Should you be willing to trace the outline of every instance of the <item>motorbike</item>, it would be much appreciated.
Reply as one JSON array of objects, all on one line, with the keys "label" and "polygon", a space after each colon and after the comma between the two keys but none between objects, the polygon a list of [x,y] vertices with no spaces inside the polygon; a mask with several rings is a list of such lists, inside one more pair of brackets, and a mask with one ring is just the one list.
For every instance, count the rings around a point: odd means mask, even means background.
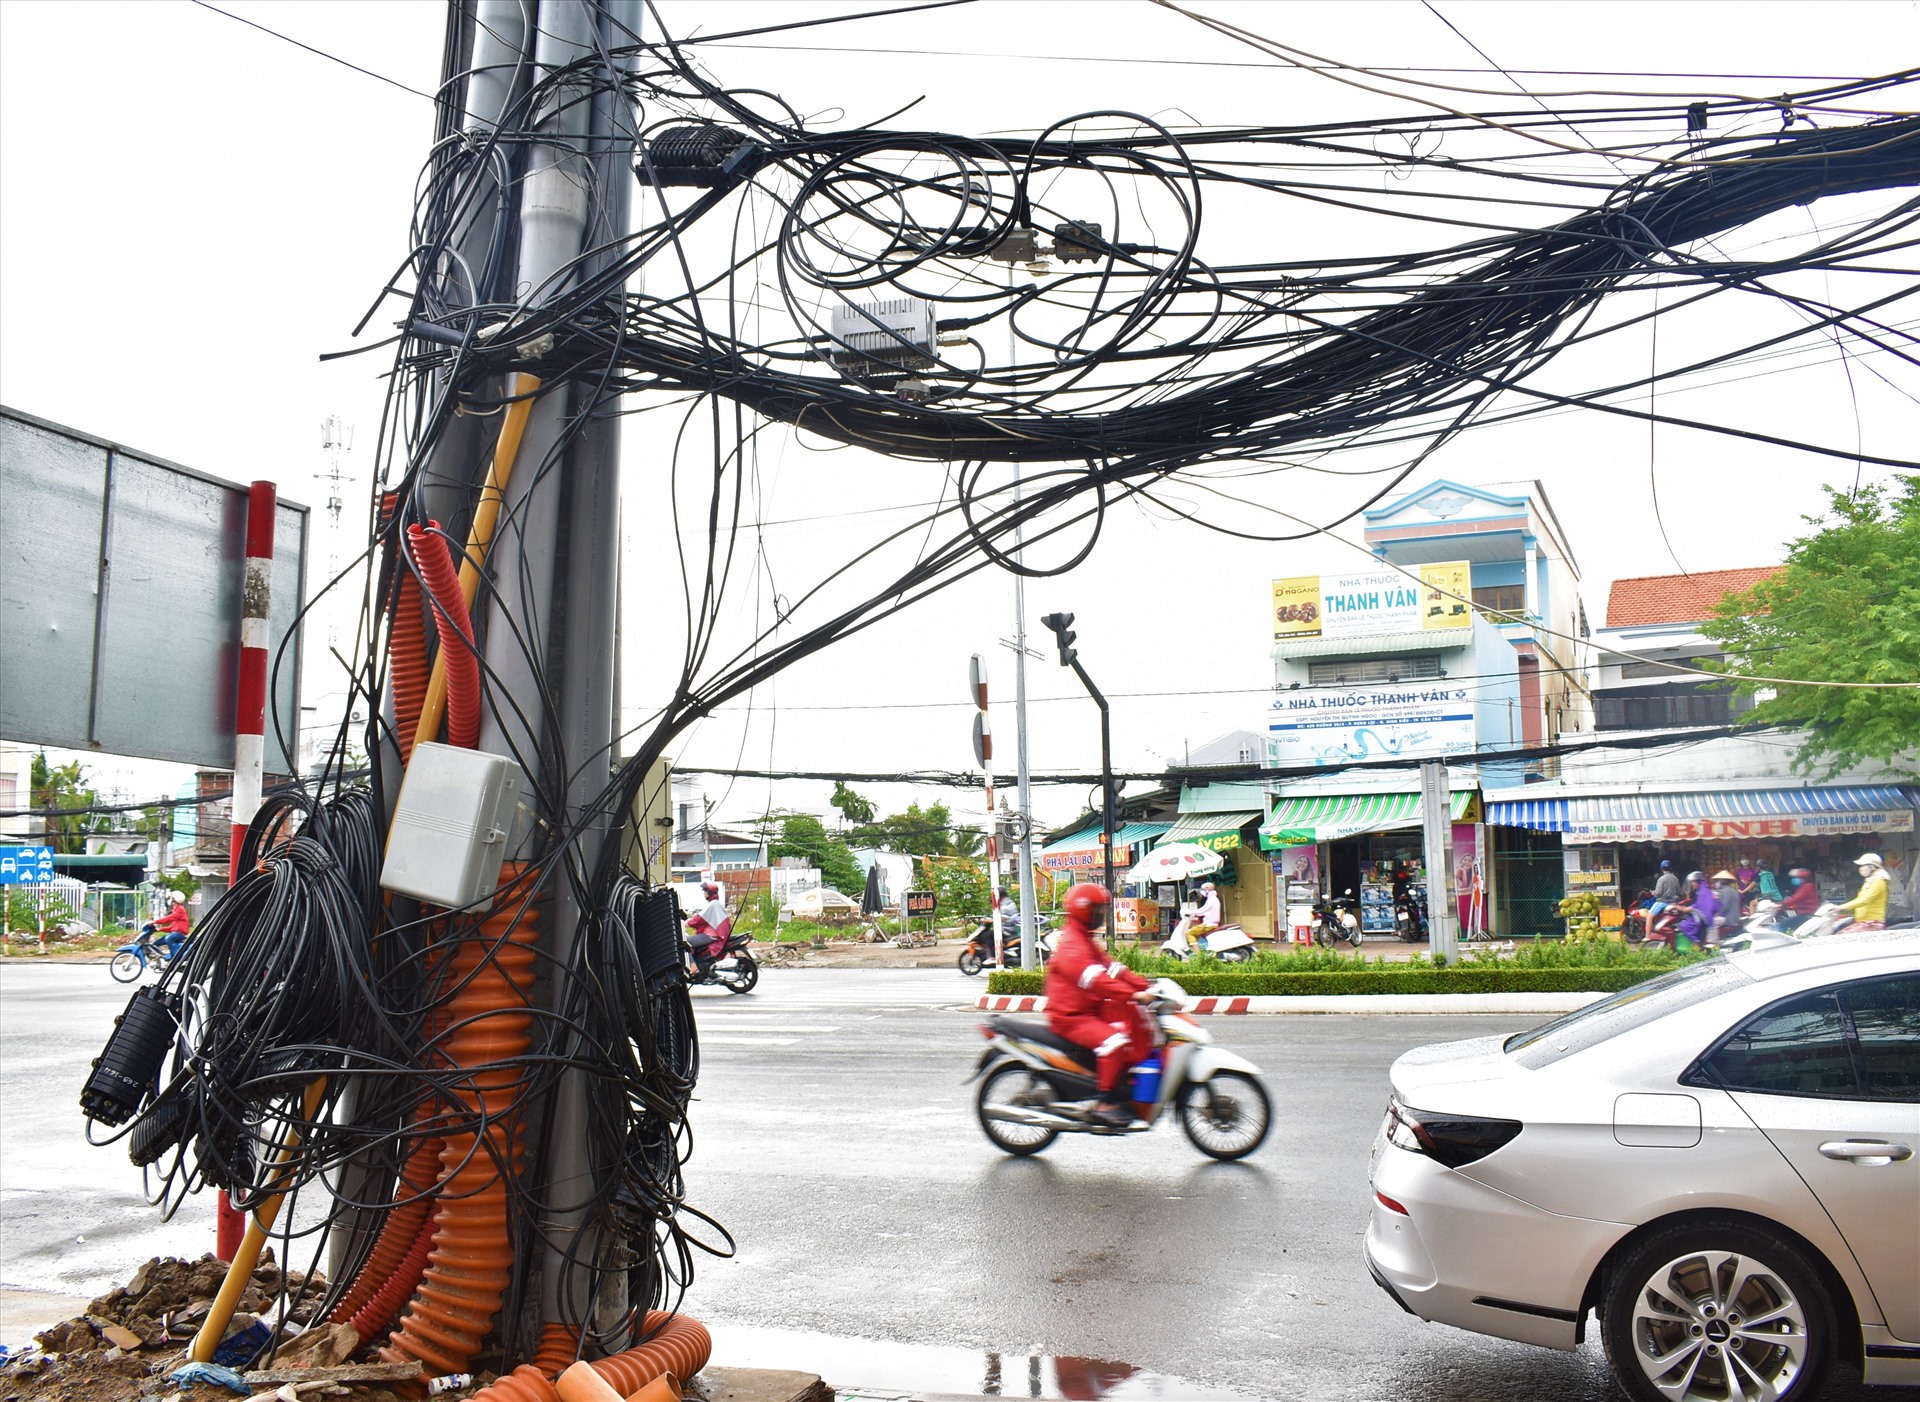
[{"label": "motorbike", "polygon": [[150,968],[163,974],[179,953],[163,939],[155,939],[153,925],[143,926],[139,939],[118,948],[109,965],[114,980],[124,983],[134,982]]},{"label": "motorbike", "polygon": [[695,950],[688,946],[693,968],[688,980],[690,985],[717,984],[736,994],[743,994],[752,990],[758,979],[758,964],[749,951],[751,936],[744,933],[732,933],[730,921],[725,930],[723,943],[715,952],[710,942],[705,950]]},{"label": "motorbike", "polygon": [[1394,902],[1395,933],[1404,942],[1418,942],[1428,939],[1430,934],[1426,903],[1423,895],[1417,895],[1410,891]]},{"label": "motorbike", "polygon": [[1063,1134],[1127,1135],[1148,1132],[1162,1117],[1175,1117],[1192,1145],[1213,1159],[1228,1161],[1244,1158],[1260,1146],[1270,1129],[1272,1106],[1257,1066],[1214,1044],[1212,1035],[1185,1010],[1185,991],[1173,980],[1159,979],[1151,986],[1156,996],[1146,1010],[1156,1029],[1154,1051],[1147,1060],[1129,1071],[1134,1122],[1125,1127],[1106,1124],[1093,1115],[1098,1098],[1094,1053],[1055,1034],[1044,1017],[993,1016],[980,1028],[988,1043],[969,1081],[979,1080],[975,1113],[986,1136],[998,1149],[1015,1156],[1037,1155]]},{"label": "motorbike", "polygon": [[1254,951],[1254,942],[1238,924],[1223,924],[1207,929],[1190,940],[1188,933],[1194,922],[1192,916],[1183,916],[1159,951],[1181,961],[1189,958],[1195,944],[1201,952],[1227,962],[1236,963],[1249,961]]},{"label": "motorbike", "polygon": [[1365,938],[1353,897],[1353,889],[1347,888],[1339,898],[1323,897],[1315,901],[1312,911],[1314,941],[1330,950],[1338,939],[1347,939],[1356,951],[1363,943]]},{"label": "motorbike", "polygon": [[[957,958],[957,966],[964,975],[975,976],[993,961],[994,953],[992,925],[989,920],[982,920]],[[1037,916],[1035,922],[1037,945],[1036,951],[1040,965],[1045,964],[1053,952],[1054,938],[1050,920],[1043,916]],[[1003,936],[1003,959],[1007,967],[1020,967],[1022,940],[1018,932]]]}]

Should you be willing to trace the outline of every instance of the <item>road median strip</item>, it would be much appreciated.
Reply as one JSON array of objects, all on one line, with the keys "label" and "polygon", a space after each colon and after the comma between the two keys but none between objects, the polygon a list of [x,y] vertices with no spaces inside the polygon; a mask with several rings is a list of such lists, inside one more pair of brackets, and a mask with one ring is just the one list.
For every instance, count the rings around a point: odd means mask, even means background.
[{"label": "road median strip", "polygon": [[[1186,1010],[1197,1015],[1297,1014],[1440,1014],[1488,1013],[1518,1015],[1551,1015],[1574,1011],[1608,995],[1600,991],[1539,991],[1535,992],[1342,994],[1249,995],[1229,997],[1205,996],[1191,1000]],[[977,999],[976,1008],[983,1012],[1044,1014],[1048,1000],[1043,995],[987,993]]]}]

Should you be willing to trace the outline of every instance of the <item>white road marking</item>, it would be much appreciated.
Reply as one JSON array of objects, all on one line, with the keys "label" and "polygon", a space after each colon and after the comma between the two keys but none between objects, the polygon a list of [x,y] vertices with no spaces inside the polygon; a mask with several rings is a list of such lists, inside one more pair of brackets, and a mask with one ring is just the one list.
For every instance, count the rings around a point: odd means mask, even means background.
[{"label": "white road marking", "polygon": [[798,1037],[780,1037],[753,1035],[714,1035],[702,1033],[700,1037],[701,1046],[788,1046],[798,1044],[802,1039]]}]

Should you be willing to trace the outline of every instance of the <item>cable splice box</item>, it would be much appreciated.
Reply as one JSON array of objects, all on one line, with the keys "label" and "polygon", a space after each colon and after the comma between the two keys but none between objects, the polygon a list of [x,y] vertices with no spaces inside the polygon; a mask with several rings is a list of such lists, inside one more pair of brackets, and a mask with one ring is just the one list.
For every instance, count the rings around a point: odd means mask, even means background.
[{"label": "cable splice box", "polygon": [[488,911],[505,857],[522,775],[519,764],[503,756],[426,741],[414,747],[402,784],[388,838],[380,885],[388,891],[446,907]]}]

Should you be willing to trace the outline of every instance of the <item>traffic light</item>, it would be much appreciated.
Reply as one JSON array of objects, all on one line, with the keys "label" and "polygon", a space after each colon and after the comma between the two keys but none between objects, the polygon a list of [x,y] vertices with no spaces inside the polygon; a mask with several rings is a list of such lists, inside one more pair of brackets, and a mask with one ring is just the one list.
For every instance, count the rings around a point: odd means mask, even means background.
[{"label": "traffic light", "polygon": [[1070,628],[1076,616],[1072,613],[1057,613],[1044,616],[1041,622],[1055,634],[1059,652],[1059,658],[1061,666],[1071,666],[1077,658],[1077,652],[1072,645],[1078,635]]}]

